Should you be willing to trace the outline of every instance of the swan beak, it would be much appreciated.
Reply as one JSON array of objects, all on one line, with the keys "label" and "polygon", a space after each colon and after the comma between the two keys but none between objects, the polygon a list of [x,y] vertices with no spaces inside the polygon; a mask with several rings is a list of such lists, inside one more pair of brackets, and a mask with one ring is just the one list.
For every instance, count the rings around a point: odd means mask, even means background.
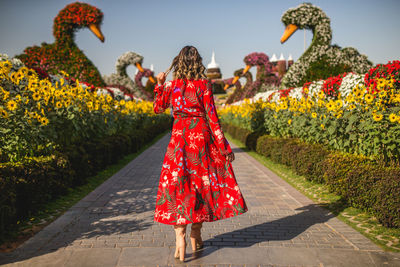
[{"label": "swan beak", "polygon": [[99,26],[95,24],[91,24],[90,23],[89,28],[96,36],[97,37],[99,38],[101,42],[104,42],[105,39],[101,31]]},{"label": "swan beak", "polygon": [[299,27],[293,24],[288,24],[282,36],[280,41],[281,43],[281,44],[285,42],[298,28]]},{"label": "swan beak", "polygon": [[140,63],[136,63],[136,66],[140,72],[144,72],[144,70],[141,65]]},{"label": "swan beak", "polygon": [[[235,76],[231,84],[232,85],[233,85],[238,81],[239,77],[240,76]],[[228,84],[227,83],[224,87],[224,90],[227,90],[230,85]]]},{"label": "swan beak", "polygon": [[[144,72],[144,70],[139,62],[138,62],[135,64],[137,68],[140,72]],[[154,85],[156,82],[153,76],[148,77],[148,78]]]},{"label": "swan beak", "polygon": [[246,74],[247,72],[251,67],[250,65],[246,65],[245,69],[243,70],[242,75]]}]

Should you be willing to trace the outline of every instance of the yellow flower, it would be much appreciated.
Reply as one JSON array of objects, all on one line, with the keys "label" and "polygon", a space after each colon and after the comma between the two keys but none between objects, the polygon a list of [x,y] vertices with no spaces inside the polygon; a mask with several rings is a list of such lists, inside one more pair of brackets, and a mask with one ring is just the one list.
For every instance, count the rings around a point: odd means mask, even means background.
[{"label": "yellow flower", "polygon": [[16,109],[17,109],[17,103],[13,100],[11,100],[7,102],[7,106],[8,110],[12,111]]},{"label": "yellow flower", "polygon": [[373,95],[369,94],[366,94],[365,96],[365,100],[369,105],[374,99]]},{"label": "yellow flower", "polygon": [[343,106],[343,102],[340,100],[336,100],[335,103],[336,108],[339,109]]},{"label": "yellow flower", "polygon": [[289,126],[290,124],[291,126],[292,121],[290,118],[288,121]]},{"label": "yellow flower", "polygon": [[373,115],[373,119],[378,122],[382,120],[383,119],[383,115],[382,114],[378,114],[376,113],[374,114]]},{"label": "yellow flower", "polygon": [[32,98],[36,101],[38,101],[41,97],[39,93],[40,92],[35,92],[34,94],[33,92]]},{"label": "yellow flower", "polygon": [[40,121],[43,126],[47,125],[49,122],[49,120],[45,117],[41,117]]},{"label": "yellow flower", "polygon": [[397,118],[396,114],[391,113],[389,116],[389,118],[390,122],[394,123],[395,122],[399,119]]},{"label": "yellow flower", "polygon": [[8,116],[8,114],[6,110],[0,107],[0,114],[3,118],[7,118]]},{"label": "yellow flower", "polygon": [[379,97],[383,98],[387,96],[387,91],[383,90],[379,93]]},{"label": "yellow flower", "polygon": [[323,129],[325,129],[325,125],[323,124],[322,124],[319,126]]},{"label": "yellow flower", "polygon": [[63,106],[61,102],[57,101],[59,102],[56,102],[56,108],[62,108],[62,106]]},{"label": "yellow flower", "polygon": [[311,114],[312,118],[316,118],[317,116],[318,115],[314,112]]}]

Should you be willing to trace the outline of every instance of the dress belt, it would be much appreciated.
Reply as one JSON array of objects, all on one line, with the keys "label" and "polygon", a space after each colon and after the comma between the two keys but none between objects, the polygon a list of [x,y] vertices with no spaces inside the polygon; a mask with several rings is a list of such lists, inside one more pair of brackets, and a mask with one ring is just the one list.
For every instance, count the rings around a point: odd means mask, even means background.
[{"label": "dress belt", "polygon": [[206,118],[206,117],[205,113],[194,114],[182,113],[173,113],[173,116],[176,117],[184,118],[199,117]]}]

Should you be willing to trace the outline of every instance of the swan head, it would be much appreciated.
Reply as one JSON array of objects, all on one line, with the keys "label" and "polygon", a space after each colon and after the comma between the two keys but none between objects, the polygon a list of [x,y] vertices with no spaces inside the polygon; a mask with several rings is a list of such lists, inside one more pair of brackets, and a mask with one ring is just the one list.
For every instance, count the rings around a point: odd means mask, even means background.
[{"label": "swan head", "polygon": [[282,15],[281,20],[286,27],[285,31],[281,39],[281,43],[283,43],[298,29],[310,29],[314,31],[319,25],[328,25],[329,30],[330,32],[330,21],[326,14],[319,7],[315,6],[310,3],[304,3],[294,8],[289,9]]},{"label": "swan head", "polygon": [[103,17],[103,13],[97,8],[91,5],[84,3],[79,2],[75,2],[67,5],[57,15],[54,20],[53,29],[53,33],[57,41],[61,41],[67,38],[71,38],[73,39],[75,31],[81,28],[87,27],[99,38],[101,42],[104,42],[104,37],[100,29]]}]

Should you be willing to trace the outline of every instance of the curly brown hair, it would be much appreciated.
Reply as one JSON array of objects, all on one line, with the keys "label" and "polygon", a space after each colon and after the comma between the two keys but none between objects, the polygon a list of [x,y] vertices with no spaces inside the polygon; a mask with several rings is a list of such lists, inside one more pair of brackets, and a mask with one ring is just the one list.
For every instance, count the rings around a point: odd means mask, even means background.
[{"label": "curly brown hair", "polygon": [[206,79],[205,68],[202,62],[202,58],[199,53],[197,49],[193,46],[185,46],[173,60],[171,65],[166,72],[166,76],[173,69],[173,79],[196,79],[194,80],[202,79]]}]

